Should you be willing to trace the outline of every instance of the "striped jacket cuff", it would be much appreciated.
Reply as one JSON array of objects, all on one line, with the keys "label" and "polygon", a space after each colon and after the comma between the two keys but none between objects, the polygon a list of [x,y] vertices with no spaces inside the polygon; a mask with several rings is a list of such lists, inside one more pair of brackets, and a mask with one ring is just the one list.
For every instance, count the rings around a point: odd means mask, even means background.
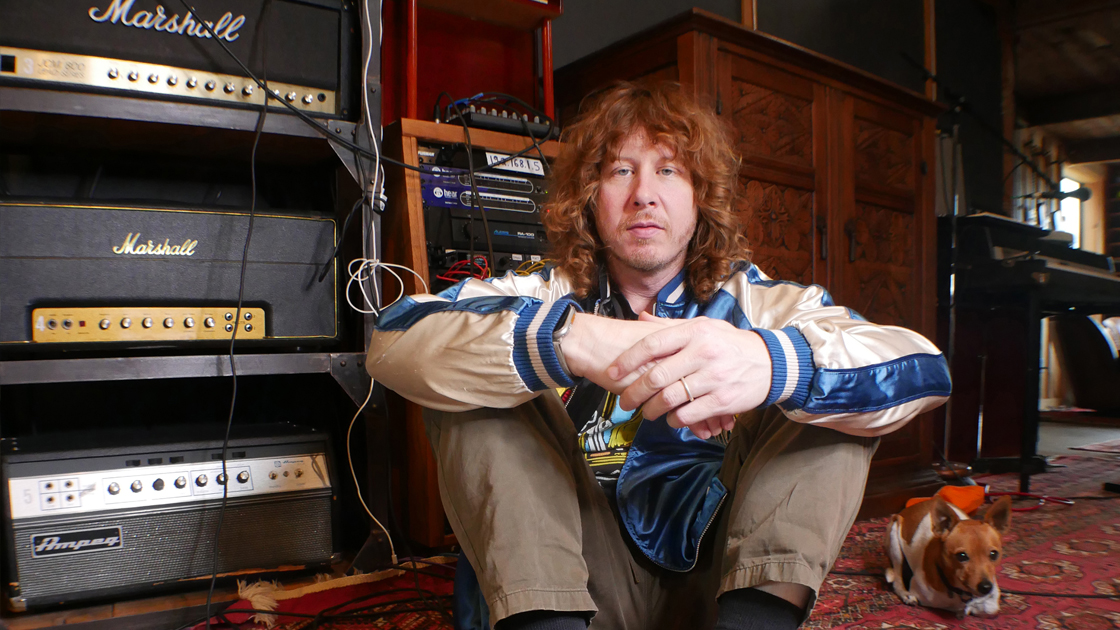
[{"label": "striped jacket cuff", "polygon": [[803,335],[794,327],[787,327],[779,330],[753,329],[764,341],[769,352],[772,364],[772,378],[770,391],[763,405],[782,404],[783,409],[792,410],[801,408],[808,399],[811,384],[815,369],[811,348]]},{"label": "striped jacket cuff", "polygon": [[574,386],[575,382],[562,366],[553,343],[553,335],[557,326],[568,307],[579,308],[573,300],[563,299],[550,303],[534,302],[526,306],[519,314],[514,333],[513,361],[519,375],[530,390],[539,391],[551,388]]}]

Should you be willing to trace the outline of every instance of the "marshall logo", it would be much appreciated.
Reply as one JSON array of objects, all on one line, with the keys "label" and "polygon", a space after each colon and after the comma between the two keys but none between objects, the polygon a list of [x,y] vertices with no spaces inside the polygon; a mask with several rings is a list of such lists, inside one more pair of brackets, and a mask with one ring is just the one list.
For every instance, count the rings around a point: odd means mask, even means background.
[{"label": "marshall logo", "polygon": [[[90,18],[94,21],[100,23],[108,22],[125,26],[199,38],[211,38],[210,32],[189,12],[184,16],[177,14],[168,16],[162,5],[157,5],[154,12],[143,10],[131,14],[134,0],[111,0],[109,6],[102,10],[95,6],[91,7],[88,12]],[[216,23],[205,20],[205,24],[211,28],[217,38],[230,42],[236,41],[239,37],[238,31],[246,21],[245,15],[234,16],[227,11]]]},{"label": "marshall logo", "polygon": [[112,550],[122,548],[122,536],[120,527],[111,527],[98,529],[31,535],[32,557],[39,558],[68,554]]},{"label": "marshall logo", "polygon": [[113,253],[120,255],[144,255],[167,256],[192,256],[199,241],[188,239],[181,244],[171,245],[168,238],[163,244],[149,240],[145,243],[138,243],[141,233],[130,233],[125,238],[122,245],[112,248]]}]

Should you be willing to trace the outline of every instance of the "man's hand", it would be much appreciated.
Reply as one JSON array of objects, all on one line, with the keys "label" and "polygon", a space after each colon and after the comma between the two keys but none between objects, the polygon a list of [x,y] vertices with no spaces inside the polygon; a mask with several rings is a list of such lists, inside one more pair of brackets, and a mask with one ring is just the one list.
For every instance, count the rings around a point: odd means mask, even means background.
[{"label": "man's hand", "polygon": [[[672,320],[676,325],[667,325],[646,335],[616,358],[605,371],[608,380],[627,384],[618,402],[623,409],[633,409],[644,404],[643,415],[651,420],[667,413],[670,425],[676,427],[688,426],[698,437],[706,439],[734,425],[734,415],[756,408],[764,402],[770,390],[772,367],[768,350],[758,333],[737,329],[729,323],[704,317],[688,320]],[[642,313],[641,322],[654,323],[660,319]],[[683,377],[688,387],[681,383]]]},{"label": "man's hand", "polygon": [[561,350],[568,368],[574,376],[585,377],[613,393],[620,393],[637,378],[638,374],[624,374],[624,379],[610,379],[606,373],[607,369],[616,358],[647,335],[681,323],[685,321],[651,317],[640,321],[611,319],[578,312],[572,320],[572,327],[561,343]]}]

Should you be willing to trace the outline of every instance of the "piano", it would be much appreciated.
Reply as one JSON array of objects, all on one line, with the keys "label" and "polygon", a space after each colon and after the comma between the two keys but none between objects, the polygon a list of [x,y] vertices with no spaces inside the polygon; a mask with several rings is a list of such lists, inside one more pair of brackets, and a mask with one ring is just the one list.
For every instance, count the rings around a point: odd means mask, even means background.
[{"label": "piano", "polygon": [[1045,462],[1037,455],[1040,364],[1043,317],[1063,313],[1120,313],[1120,279],[1109,257],[1070,247],[1061,234],[996,215],[981,213],[957,218],[954,304],[955,326],[951,367],[955,388],[950,404],[946,451],[950,460],[968,462],[979,470],[1020,471],[1020,491],[1029,492],[1030,475],[1045,470]]}]

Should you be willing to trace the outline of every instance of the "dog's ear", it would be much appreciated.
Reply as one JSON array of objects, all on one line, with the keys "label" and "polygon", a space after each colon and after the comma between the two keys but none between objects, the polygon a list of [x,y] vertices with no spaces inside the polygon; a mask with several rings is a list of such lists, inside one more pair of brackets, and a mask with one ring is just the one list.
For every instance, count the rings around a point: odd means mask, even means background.
[{"label": "dog's ear", "polygon": [[932,528],[936,534],[942,535],[952,530],[959,523],[960,518],[950,504],[944,500],[941,496],[936,496],[931,500],[935,503],[931,513],[932,519]]},{"label": "dog's ear", "polygon": [[1002,534],[1006,532],[1010,525],[1012,510],[1011,511],[1012,500],[1010,496],[1004,496],[995,502],[993,506],[988,509],[984,517],[984,522],[990,525]]}]

